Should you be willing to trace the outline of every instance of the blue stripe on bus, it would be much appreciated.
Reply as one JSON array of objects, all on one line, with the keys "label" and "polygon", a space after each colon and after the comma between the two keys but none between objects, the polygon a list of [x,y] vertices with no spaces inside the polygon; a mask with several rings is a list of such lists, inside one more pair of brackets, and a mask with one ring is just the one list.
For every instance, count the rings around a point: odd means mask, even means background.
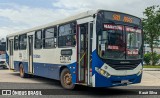
[{"label": "blue stripe on bus", "polygon": [[92,53],[92,75],[94,75],[96,73],[95,68],[96,67],[101,68],[102,67],[104,63],[99,57],[95,49]]},{"label": "blue stripe on bus", "polygon": [[[69,67],[67,68],[70,70],[72,77],[72,82],[75,83],[76,83],[76,73],[75,75],[76,67],[76,62],[68,65],[54,64],[43,63],[39,63],[33,62],[33,73],[34,71],[33,75],[44,77],[52,79],[60,80],[60,68],[63,66]],[[14,61],[14,67],[16,71],[19,71],[19,65],[21,62],[22,61]],[[25,73],[29,73],[28,68],[28,62],[23,62],[22,63],[24,67]]]},{"label": "blue stripe on bus", "polygon": [[34,71],[34,75],[40,76],[48,78],[55,79],[59,80],[59,76],[58,72],[59,74],[60,65],[56,64],[52,64],[40,63],[35,63],[34,61],[33,65],[34,69],[33,67]]}]

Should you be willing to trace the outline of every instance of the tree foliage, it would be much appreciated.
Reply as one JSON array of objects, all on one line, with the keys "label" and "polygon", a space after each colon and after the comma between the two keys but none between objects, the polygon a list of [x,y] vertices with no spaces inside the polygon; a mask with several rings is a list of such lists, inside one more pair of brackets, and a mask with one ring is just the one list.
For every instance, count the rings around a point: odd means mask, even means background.
[{"label": "tree foliage", "polygon": [[[159,64],[160,56],[160,54],[157,54],[155,51],[153,54],[153,62],[152,65],[156,65]],[[152,54],[150,53],[146,53],[148,54],[144,54],[144,61],[146,65],[151,65],[151,56]]]},{"label": "tree foliage", "polygon": [[143,27],[144,37],[145,42],[149,44],[149,46],[151,49],[151,64],[153,64],[153,59],[154,53],[153,48],[154,50],[154,45],[158,44],[156,43],[156,39],[157,41],[160,35],[160,10],[159,6],[154,6],[156,5],[149,7],[147,7],[143,13],[145,17],[145,19],[144,17],[142,23]]}]

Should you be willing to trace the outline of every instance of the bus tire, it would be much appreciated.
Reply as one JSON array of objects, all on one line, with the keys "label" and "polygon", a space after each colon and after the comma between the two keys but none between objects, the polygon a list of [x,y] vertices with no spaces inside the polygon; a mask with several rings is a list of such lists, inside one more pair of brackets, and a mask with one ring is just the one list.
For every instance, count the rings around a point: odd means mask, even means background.
[{"label": "bus tire", "polygon": [[60,81],[63,88],[68,89],[74,89],[75,88],[75,84],[72,83],[72,75],[70,73],[69,69],[66,68],[62,70],[60,77]]},{"label": "bus tire", "polygon": [[22,64],[20,64],[20,68],[19,69],[20,73],[20,77],[23,78],[27,77],[27,75],[24,70],[24,68]]}]

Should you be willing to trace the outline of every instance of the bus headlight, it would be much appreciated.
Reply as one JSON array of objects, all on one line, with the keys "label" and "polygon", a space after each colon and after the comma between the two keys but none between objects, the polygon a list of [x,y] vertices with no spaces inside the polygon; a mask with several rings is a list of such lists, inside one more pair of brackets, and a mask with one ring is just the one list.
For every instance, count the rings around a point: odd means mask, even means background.
[{"label": "bus headlight", "polygon": [[142,75],[143,70],[141,69],[137,74],[138,77],[141,73]]},{"label": "bus headlight", "polygon": [[102,70],[104,69],[99,69],[100,74],[104,75],[106,72],[107,71]]},{"label": "bus headlight", "polygon": [[108,72],[100,68],[96,67],[95,70],[100,74],[108,78],[111,76]]}]

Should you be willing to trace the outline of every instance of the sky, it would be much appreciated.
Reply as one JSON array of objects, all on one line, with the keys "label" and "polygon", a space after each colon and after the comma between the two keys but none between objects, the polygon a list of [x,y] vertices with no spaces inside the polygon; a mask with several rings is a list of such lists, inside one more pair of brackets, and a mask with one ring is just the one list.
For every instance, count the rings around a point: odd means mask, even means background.
[{"label": "sky", "polygon": [[0,38],[4,38],[7,36],[6,35],[27,29],[37,26],[43,25],[48,23],[53,22],[56,20],[62,19],[75,14],[89,10],[102,9],[110,10],[113,11],[117,11],[126,13],[131,14],[135,16],[142,17],[140,18],[144,17],[143,13],[145,9],[146,8],[153,5],[160,5],[160,0],[0,0]]}]

